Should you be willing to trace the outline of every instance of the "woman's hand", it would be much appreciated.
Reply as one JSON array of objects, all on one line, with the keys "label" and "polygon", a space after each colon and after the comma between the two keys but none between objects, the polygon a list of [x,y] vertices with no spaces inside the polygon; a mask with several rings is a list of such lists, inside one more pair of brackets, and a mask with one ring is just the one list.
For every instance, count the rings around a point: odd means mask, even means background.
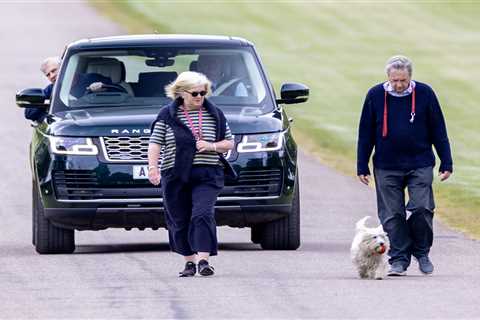
[{"label": "woman's hand", "polygon": [[233,149],[234,145],[233,140],[224,140],[216,142],[213,143],[202,140],[198,140],[196,143],[197,150],[200,152],[211,151],[219,153],[224,153],[232,149]]},{"label": "woman's hand", "polygon": [[214,147],[213,143],[208,142],[204,140],[198,140],[196,143],[196,147],[199,152],[211,151],[215,151],[215,147]]},{"label": "woman's hand", "polygon": [[148,175],[149,181],[154,185],[156,186],[160,184],[160,180],[161,178],[160,173],[158,168],[151,168],[150,170],[149,168]]}]

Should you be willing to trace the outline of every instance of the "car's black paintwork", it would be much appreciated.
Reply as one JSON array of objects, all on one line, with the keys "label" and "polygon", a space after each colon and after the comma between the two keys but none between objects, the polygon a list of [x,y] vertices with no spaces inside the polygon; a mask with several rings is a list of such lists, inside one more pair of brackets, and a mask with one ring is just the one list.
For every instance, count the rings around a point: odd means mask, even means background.
[{"label": "car's black paintwork", "polygon": [[[125,107],[92,108],[68,110],[61,102],[55,87],[48,118],[35,128],[31,146],[31,162],[33,182],[38,188],[47,218],[58,227],[82,230],[97,230],[111,227],[132,228],[153,228],[164,227],[160,189],[151,185],[147,180],[132,180],[132,165],[142,163],[113,163],[106,160],[100,144],[100,137],[111,136],[148,136],[147,130],[158,112],[159,106],[129,108]],[[247,178],[251,172],[275,176],[270,182],[268,197],[256,191],[254,186],[241,187],[239,181],[226,180],[226,185],[216,204],[216,224],[240,227],[251,226],[285,217],[290,212],[297,174],[297,147],[290,130],[290,122],[283,108],[276,104],[274,91],[269,82],[265,80],[273,111],[263,115],[241,116],[230,107],[224,111],[237,144],[245,134],[284,132],[283,146],[277,151],[244,153],[232,152],[229,160],[239,175]],[[153,36],[128,36],[78,41],[68,46],[64,56],[65,61],[73,54],[83,50],[88,50],[158,46],[223,46],[227,47],[254,46],[249,42],[240,38],[205,36]],[[51,152],[47,136],[91,137],[99,149],[99,154],[94,156],[56,155]],[[68,197],[68,190],[72,185],[78,187],[76,196]],[[58,81],[62,81],[64,70],[60,69]],[[268,79],[262,66],[262,77]],[[111,133],[116,129],[122,129],[117,133]]]}]

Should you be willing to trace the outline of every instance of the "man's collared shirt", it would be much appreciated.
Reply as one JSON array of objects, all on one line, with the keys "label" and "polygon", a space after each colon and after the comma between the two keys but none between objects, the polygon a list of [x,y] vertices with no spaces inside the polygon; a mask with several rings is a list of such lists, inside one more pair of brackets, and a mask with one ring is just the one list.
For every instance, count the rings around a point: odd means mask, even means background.
[{"label": "man's collared shirt", "polygon": [[395,92],[392,86],[389,81],[387,81],[383,84],[383,88],[384,88],[386,92],[393,96],[400,97],[406,96],[412,93],[415,86],[416,85],[414,81],[412,80],[411,80],[408,88],[402,92],[400,93]]}]

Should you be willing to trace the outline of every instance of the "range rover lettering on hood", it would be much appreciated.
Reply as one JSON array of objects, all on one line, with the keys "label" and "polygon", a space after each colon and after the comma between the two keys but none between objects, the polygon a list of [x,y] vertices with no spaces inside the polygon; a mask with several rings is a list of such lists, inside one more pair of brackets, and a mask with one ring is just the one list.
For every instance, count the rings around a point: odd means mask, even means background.
[{"label": "range rover lettering on hood", "polygon": [[[117,107],[115,108],[100,108],[85,110],[76,110],[55,114],[57,120],[49,125],[47,133],[52,135],[61,136],[91,137],[98,136],[145,136],[151,134],[150,126],[155,119],[158,113],[158,109],[151,107],[136,108],[128,107]],[[282,114],[278,109],[270,113],[258,114],[251,112],[246,112],[233,107],[229,107],[224,110],[225,115],[232,133],[237,135],[262,133],[269,132],[278,132],[285,129]]]},{"label": "range rover lettering on hood", "polygon": [[151,134],[151,129],[111,129],[111,134],[142,134],[140,133],[147,134]]}]

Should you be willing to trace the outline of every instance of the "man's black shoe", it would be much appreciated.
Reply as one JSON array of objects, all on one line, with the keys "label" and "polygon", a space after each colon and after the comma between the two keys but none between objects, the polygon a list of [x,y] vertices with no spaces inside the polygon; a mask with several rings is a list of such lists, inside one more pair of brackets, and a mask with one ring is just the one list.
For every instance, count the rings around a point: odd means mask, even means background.
[{"label": "man's black shoe", "polygon": [[214,268],[211,266],[209,264],[207,260],[206,260],[203,259],[198,262],[199,274],[203,276],[210,276],[214,274]]},{"label": "man's black shoe", "polygon": [[179,277],[190,277],[195,275],[196,273],[196,267],[195,263],[188,261],[185,265],[185,269],[179,273]]}]

